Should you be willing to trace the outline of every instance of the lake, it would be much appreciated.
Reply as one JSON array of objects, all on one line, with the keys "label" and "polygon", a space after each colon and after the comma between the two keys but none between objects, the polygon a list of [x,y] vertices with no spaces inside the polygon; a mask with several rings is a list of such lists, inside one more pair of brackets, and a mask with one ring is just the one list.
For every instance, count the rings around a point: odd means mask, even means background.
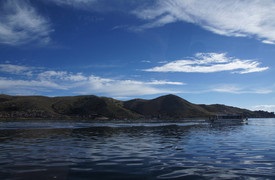
[{"label": "lake", "polygon": [[275,179],[275,119],[249,119],[248,124],[234,125],[212,125],[202,122],[174,123],[107,123],[73,122],[62,121],[56,122],[28,121],[0,122],[0,179],[118,179],[243,179]]}]

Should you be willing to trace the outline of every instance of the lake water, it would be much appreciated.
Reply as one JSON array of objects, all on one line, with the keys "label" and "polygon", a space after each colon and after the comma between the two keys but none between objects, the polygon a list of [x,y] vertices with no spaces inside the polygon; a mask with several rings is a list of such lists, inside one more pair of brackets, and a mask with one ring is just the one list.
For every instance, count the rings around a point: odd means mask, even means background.
[{"label": "lake water", "polygon": [[275,119],[249,119],[248,124],[238,125],[212,125],[205,123],[116,123],[62,122],[0,122],[0,179],[102,179],[209,179],[275,179]]}]

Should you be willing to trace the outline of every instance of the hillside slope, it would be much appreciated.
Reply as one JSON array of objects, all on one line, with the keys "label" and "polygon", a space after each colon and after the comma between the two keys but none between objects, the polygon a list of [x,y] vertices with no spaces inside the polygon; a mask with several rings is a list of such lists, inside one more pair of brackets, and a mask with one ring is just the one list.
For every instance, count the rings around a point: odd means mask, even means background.
[{"label": "hillside slope", "polygon": [[168,95],[149,100],[139,99],[135,99],[127,101],[122,101],[111,98],[94,96],[93,95],[81,96],[55,97],[33,96],[16,96],[0,95],[0,119],[77,119],[102,119],[128,119],[132,120],[137,119],[178,119],[202,117],[208,117],[212,115],[228,113],[233,114],[241,114],[250,117],[275,117],[274,113],[271,113],[263,111],[252,111],[245,109],[223,105],[216,104],[212,105],[202,105],[194,104],[174,95]]},{"label": "hillside slope", "polygon": [[167,96],[163,96],[150,100],[145,100],[137,99],[124,102],[124,107],[139,114],[143,115],[147,118],[152,118],[177,119],[184,118],[201,117],[205,117],[211,115],[211,113],[205,109],[197,105],[191,103],[177,96],[173,95],[165,95]]},{"label": "hillside slope", "polygon": [[122,102],[111,98],[100,97],[94,96],[82,96],[60,97],[52,97],[54,98],[39,96],[14,96],[0,95],[0,118],[4,119],[8,119],[12,118],[21,119],[25,118],[28,119],[38,118],[55,119],[74,119],[78,118],[83,119],[123,119],[127,118],[134,119],[141,118],[141,115],[132,112],[124,108]]}]

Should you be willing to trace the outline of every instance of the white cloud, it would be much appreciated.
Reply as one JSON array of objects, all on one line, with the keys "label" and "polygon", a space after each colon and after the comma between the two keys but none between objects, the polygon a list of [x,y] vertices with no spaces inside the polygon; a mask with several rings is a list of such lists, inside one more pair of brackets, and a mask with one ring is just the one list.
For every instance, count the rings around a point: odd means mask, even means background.
[{"label": "white cloud", "polygon": [[[153,2],[146,0],[133,0],[129,1],[125,0],[42,0],[47,3],[49,3],[50,2],[62,7],[68,7],[77,9],[82,10],[93,11],[106,13],[104,12],[114,12],[114,11],[126,13],[131,13],[133,9],[135,9],[138,7],[146,7],[150,4],[153,4]],[[118,28],[124,28],[128,26],[129,25],[116,25],[118,26],[114,26],[113,30]],[[95,18],[94,20],[96,21],[102,19],[98,18],[100,19]]]},{"label": "white cloud", "polygon": [[45,18],[39,14],[35,8],[26,0],[4,0],[0,2],[0,43],[4,44],[13,45],[18,45],[25,44],[31,42],[35,42],[44,45],[50,42],[50,33],[54,30],[52,30],[50,22]]},{"label": "white cloud", "polygon": [[[92,75],[85,75],[79,72],[75,73],[64,71],[45,70],[45,68],[39,68],[9,64],[7,70],[8,68],[9,77],[0,77],[0,89],[1,93],[14,94],[47,94],[56,95],[56,93],[71,94],[92,94],[116,97],[129,97],[134,96],[163,94],[174,93],[203,93],[214,92],[225,93],[242,94],[246,93],[257,94],[267,94],[272,92],[272,90],[267,88],[254,86],[246,86],[235,84],[219,84],[202,89],[186,90],[175,90],[175,86],[180,86],[187,85],[183,82],[162,80],[150,80],[144,81],[128,79],[122,79],[108,78]],[[218,55],[220,63],[224,61],[222,57]],[[28,75],[29,70],[31,70],[32,76]],[[206,61],[212,62],[211,57]],[[0,73],[4,67],[0,66]]]},{"label": "white cloud", "polygon": [[229,84],[225,84],[227,85],[218,85],[211,90],[212,91],[216,92],[229,93],[238,93],[242,92],[243,89],[235,85]]},{"label": "white cloud", "polygon": [[211,92],[227,93],[238,94],[268,94],[274,92],[270,89],[267,89],[255,87],[247,87],[234,84],[218,84],[208,90]]},{"label": "white cloud", "polygon": [[84,86],[86,86],[86,89],[80,93],[88,94],[86,93],[91,92],[95,92],[99,93],[108,94],[112,96],[131,96],[148,95],[152,94],[171,93],[175,91],[162,89],[161,88],[157,88],[151,85],[150,85],[146,82],[131,80],[116,80],[103,78],[95,76],[90,76],[88,83]]},{"label": "white cloud", "polygon": [[85,8],[90,8],[92,4],[95,4],[93,3],[97,2],[97,0],[46,0],[49,1],[56,3],[57,5],[64,6],[64,5],[76,8],[87,9]]},{"label": "white cloud", "polygon": [[160,80],[152,80],[154,81],[148,82],[145,84],[158,85],[185,85],[185,83],[181,82],[168,81]]},{"label": "white cloud", "polygon": [[143,60],[140,62],[145,63],[151,63],[151,61],[147,60]]},{"label": "white cloud", "polygon": [[56,71],[48,70],[50,71],[45,71],[41,73],[40,72],[38,76],[40,80],[41,79],[52,79],[53,77],[56,78],[62,79],[62,77],[63,77],[68,74],[67,73],[66,71]]},{"label": "white cloud", "polygon": [[13,74],[18,74],[25,73],[31,71],[32,68],[30,67],[18,65],[8,64],[0,64],[0,72],[8,73]]},{"label": "white cloud", "polygon": [[254,106],[250,109],[255,110],[261,110],[271,112],[275,112],[275,105],[258,105]]},{"label": "white cloud", "polygon": [[260,63],[258,61],[252,60],[243,60],[231,57],[229,57],[224,53],[196,53],[194,59],[192,59],[178,60],[167,63],[161,66],[154,67],[152,68],[146,69],[143,71],[152,72],[175,72],[198,73],[210,73],[226,71],[230,71],[234,73],[244,74],[246,73],[259,72],[264,71],[268,69],[268,67],[260,67]]},{"label": "white cloud", "polygon": [[161,64],[165,64],[169,62],[167,61],[160,61],[157,63]]},{"label": "white cloud", "polygon": [[[0,77],[0,90],[2,93],[25,94],[23,93],[34,94],[42,94],[46,92],[56,92],[54,91],[63,92],[69,94],[96,94],[110,96],[134,96],[147,95],[167,93],[176,93],[178,92],[167,88],[166,86],[183,85],[185,84],[181,82],[166,81],[162,80],[144,81],[133,80],[125,79],[117,79],[105,78],[97,76],[92,75],[86,76],[81,73],[75,73],[64,71],[44,70],[40,68],[36,69],[32,67],[13,65],[9,64],[11,70],[9,70],[10,75],[9,78]],[[28,69],[33,69],[32,76],[28,76],[24,73],[20,72]],[[19,70],[21,76],[12,76],[17,74]],[[1,64],[0,66],[0,72],[1,70]]]},{"label": "white cloud", "polygon": [[9,92],[17,92],[17,94],[22,94],[21,92],[27,91],[30,92],[30,90],[35,91],[49,91],[47,90],[54,89],[63,90],[67,89],[66,87],[57,83],[51,81],[39,80],[27,80],[13,79],[1,78],[0,76],[0,90]]},{"label": "white cloud", "polygon": [[43,80],[57,80],[70,81],[74,82],[81,81],[86,81],[88,78],[89,77],[85,77],[82,73],[76,73],[76,74],[65,72],[67,71],[59,71],[47,70],[49,71],[45,71],[38,74],[38,79]]},{"label": "white cloud", "polygon": [[177,91],[172,90],[164,88],[157,87],[157,86],[168,85],[184,85],[184,83],[179,82],[161,81],[163,80],[158,81],[156,80],[152,81],[148,81],[126,80],[121,80],[105,78],[100,77],[91,75],[88,80],[84,82],[80,85],[79,86],[83,87],[81,91],[77,92],[83,94],[88,94],[92,92],[93,92],[110,95],[111,96],[124,96],[122,97],[129,96],[151,95],[153,94],[172,93],[177,93]]},{"label": "white cloud", "polygon": [[158,0],[156,4],[144,9],[138,9],[133,12],[138,18],[146,20],[148,22],[134,29],[136,30],[142,30],[150,28],[159,27],[163,26],[167,24],[179,21],[183,21],[201,26],[201,27],[214,33],[227,36],[244,37],[255,37],[264,43],[273,44],[275,43],[275,25],[274,21],[275,17],[275,1],[271,0],[242,0],[244,1],[236,0],[213,0],[209,1],[187,0]]}]

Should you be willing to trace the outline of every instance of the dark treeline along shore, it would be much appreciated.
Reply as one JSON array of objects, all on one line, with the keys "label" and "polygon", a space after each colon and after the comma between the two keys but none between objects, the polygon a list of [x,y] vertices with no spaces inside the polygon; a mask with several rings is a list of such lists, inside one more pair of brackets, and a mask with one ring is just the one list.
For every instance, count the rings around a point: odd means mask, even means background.
[{"label": "dark treeline along shore", "polygon": [[252,111],[235,107],[218,104],[208,105],[191,103],[175,95],[165,95],[151,100],[139,99],[134,99],[127,101],[122,101],[106,97],[100,97],[92,95],[80,96],[56,97],[34,96],[18,96],[0,95],[0,119],[3,120],[26,119],[37,119],[49,120],[53,119],[76,120],[139,120],[159,119],[166,120],[179,120],[195,118],[207,118],[216,114],[240,114],[250,118],[274,118],[275,116],[273,112],[259,111]]}]

